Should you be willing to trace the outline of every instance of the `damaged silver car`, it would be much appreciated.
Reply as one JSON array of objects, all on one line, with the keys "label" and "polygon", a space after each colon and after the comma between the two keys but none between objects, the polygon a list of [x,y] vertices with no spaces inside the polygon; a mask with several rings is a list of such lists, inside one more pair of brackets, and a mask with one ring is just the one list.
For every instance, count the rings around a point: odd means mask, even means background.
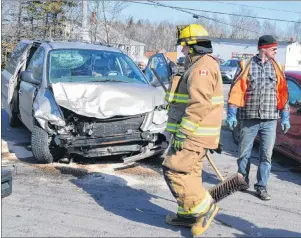
[{"label": "damaged silver car", "polygon": [[78,154],[87,157],[95,157],[111,155],[125,155],[124,160],[126,162],[142,159],[163,152],[167,145],[166,138],[162,133],[166,127],[167,115],[163,91],[151,85],[144,75],[132,60],[118,49],[104,45],[75,42],[35,41],[23,40],[16,46],[8,63],[2,74],[2,99],[3,105],[9,115],[9,122],[11,126],[16,126],[21,122],[32,132],[31,141],[33,155],[40,163],[50,163],[61,158],[67,154]]}]

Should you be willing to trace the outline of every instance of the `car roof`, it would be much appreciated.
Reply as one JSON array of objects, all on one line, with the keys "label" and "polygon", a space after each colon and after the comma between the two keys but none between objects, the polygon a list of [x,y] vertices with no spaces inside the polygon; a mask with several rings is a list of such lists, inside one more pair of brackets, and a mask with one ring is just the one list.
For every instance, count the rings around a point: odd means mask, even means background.
[{"label": "car roof", "polygon": [[301,71],[285,71],[285,73],[288,77],[289,76],[293,77],[299,81],[300,81],[301,84]]},{"label": "car roof", "polygon": [[107,51],[118,52],[122,52],[118,49],[113,47],[100,44],[96,44],[80,42],[67,42],[59,41],[57,42],[47,42],[53,50],[54,49],[79,49],[96,50]]},{"label": "car roof", "polygon": [[42,40],[29,40],[25,39],[21,42],[27,43],[31,43],[41,45],[41,44],[45,44],[49,45],[52,49],[81,49],[94,50],[107,51],[123,53],[120,49],[113,47],[112,46],[99,43],[91,43],[83,41],[77,40],[70,41],[62,40],[54,41],[56,40],[46,40],[48,39]]}]

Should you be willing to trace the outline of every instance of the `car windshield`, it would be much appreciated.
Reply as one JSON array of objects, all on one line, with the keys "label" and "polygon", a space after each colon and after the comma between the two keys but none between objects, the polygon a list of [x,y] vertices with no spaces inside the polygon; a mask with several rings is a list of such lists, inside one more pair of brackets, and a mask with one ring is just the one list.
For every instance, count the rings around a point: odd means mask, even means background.
[{"label": "car windshield", "polygon": [[239,61],[235,60],[230,60],[226,61],[223,65],[223,66],[236,67],[239,65]]},{"label": "car windshield", "polygon": [[149,84],[143,74],[132,60],[126,55],[122,53],[96,50],[76,49],[59,49],[50,51],[48,66],[49,83],[68,82],[116,82]]}]

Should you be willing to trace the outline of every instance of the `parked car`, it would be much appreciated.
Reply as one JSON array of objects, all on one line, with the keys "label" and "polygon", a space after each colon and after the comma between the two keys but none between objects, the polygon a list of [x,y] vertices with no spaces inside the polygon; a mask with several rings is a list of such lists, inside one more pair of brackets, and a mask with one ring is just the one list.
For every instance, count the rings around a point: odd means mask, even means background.
[{"label": "parked car", "polygon": [[225,63],[220,65],[220,69],[222,77],[224,83],[232,83],[236,75],[239,71],[240,70],[239,63],[240,61],[237,59],[232,59],[225,62]]},{"label": "parked car", "polygon": [[[301,71],[286,71],[285,73],[288,84],[289,95],[290,113],[290,121],[291,127],[286,134],[283,134],[281,130],[281,119],[278,120],[276,141],[274,149],[300,162],[301,162]],[[240,126],[238,122],[238,126],[234,129],[232,133],[234,141],[238,144],[240,131]],[[257,136],[256,140],[258,141],[259,139]]]},{"label": "parked car", "polygon": [[23,40],[16,46],[6,67],[2,73],[2,103],[9,116],[9,122],[11,126],[17,126],[21,121],[31,132],[31,143],[33,155],[40,163],[50,163],[66,154],[78,154],[88,157],[115,155],[119,154],[131,156],[123,160],[125,161],[142,159],[155,154],[163,152],[167,145],[165,137],[161,133],[166,128],[167,115],[164,99],[164,93],[150,83],[132,60],[118,49],[104,45],[75,42],[37,41]]}]

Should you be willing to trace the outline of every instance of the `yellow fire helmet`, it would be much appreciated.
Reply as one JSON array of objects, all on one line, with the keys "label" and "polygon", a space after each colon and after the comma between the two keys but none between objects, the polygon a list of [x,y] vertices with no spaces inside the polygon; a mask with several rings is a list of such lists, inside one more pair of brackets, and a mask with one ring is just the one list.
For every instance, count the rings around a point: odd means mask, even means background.
[{"label": "yellow fire helmet", "polygon": [[177,26],[177,44],[184,46],[187,45],[193,45],[201,41],[210,41],[208,33],[206,29],[202,26],[198,24],[191,24],[189,25],[181,25]]}]

